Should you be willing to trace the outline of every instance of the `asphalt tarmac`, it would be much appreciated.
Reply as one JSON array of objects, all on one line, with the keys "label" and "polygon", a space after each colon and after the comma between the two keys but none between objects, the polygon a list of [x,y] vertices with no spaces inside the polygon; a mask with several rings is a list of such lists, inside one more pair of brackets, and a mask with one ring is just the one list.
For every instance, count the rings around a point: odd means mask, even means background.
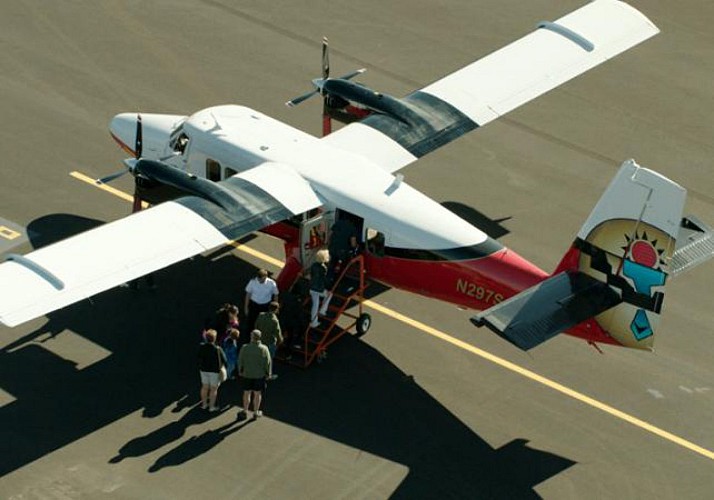
[{"label": "asphalt tarmac", "polygon": [[[221,302],[241,300],[244,283],[259,265],[275,271],[282,244],[261,235],[239,249],[220,249],[156,273],[157,291],[116,289],[13,329],[0,328],[0,498],[66,498],[711,498],[714,493],[714,342],[711,301],[714,261],[670,282],[654,354],[606,347],[602,354],[577,339],[560,336],[526,354],[468,321],[471,312],[392,289],[372,298],[373,330],[361,339],[347,337],[333,347],[326,362],[306,371],[279,365],[280,378],[267,389],[264,418],[254,422],[236,420],[237,387],[228,384],[220,392],[225,411],[210,417],[194,408],[199,394],[194,352],[203,320]],[[157,0],[153,1],[17,1],[4,3],[0,17],[0,227],[0,253],[23,252],[129,213],[128,202],[70,176],[74,170],[94,178],[119,170],[122,156],[106,130],[112,115],[127,111],[187,113],[219,103],[242,103],[314,134],[320,134],[319,99],[288,110],[283,102],[308,90],[320,67],[320,38],[330,36],[333,74],[366,66],[363,83],[400,97],[530,32],[538,21],[555,19],[585,3],[571,0],[490,0],[442,2]],[[674,179],[689,190],[687,211],[714,225],[714,84],[714,3],[652,0],[631,2],[660,27],[662,34],[403,170],[405,181],[436,199],[479,217],[501,241],[548,271],[555,266],[622,161],[631,158]],[[124,177],[112,186],[130,193],[131,179]]]}]

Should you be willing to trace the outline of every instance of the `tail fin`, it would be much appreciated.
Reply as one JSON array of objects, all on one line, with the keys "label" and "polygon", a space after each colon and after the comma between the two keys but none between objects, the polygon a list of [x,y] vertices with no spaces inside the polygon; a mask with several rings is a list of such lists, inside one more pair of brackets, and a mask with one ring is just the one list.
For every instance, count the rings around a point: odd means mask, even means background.
[{"label": "tail fin", "polygon": [[639,166],[632,160],[627,160],[622,166],[582,227],[571,249],[556,270],[576,270],[607,284],[620,295],[622,302],[593,318],[595,322],[611,337],[624,346],[643,349],[652,349],[655,332],[661,312],[670,262],[675,249],[687,191],[674,182],[655,172]]},{"label": "tail fin", "polygon": [[623,346],[651,350],[664,298],[664,288],[675,247],[687,190],[658,173],[638,166],[632,159],[624,162],[578,234],[575,241],[550,278],[475,316],[471,321],[480,326],[484,324],[522,349],[528,349],[563,331],[579,326],[583,330],[570,332],[593,340],[612,339]]}]

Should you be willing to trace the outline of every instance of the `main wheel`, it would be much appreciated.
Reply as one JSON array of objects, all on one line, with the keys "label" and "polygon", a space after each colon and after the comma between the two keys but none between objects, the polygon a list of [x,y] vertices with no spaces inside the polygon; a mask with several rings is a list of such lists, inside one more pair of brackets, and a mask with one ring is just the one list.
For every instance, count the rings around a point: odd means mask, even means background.
[{"label": "main wheel", "polygon": [[357,337],[361,337],[363,335],[367,333],[371,325],[372,320],[371,315],[367,313],[362,313],[358,318],[356,324]]}]

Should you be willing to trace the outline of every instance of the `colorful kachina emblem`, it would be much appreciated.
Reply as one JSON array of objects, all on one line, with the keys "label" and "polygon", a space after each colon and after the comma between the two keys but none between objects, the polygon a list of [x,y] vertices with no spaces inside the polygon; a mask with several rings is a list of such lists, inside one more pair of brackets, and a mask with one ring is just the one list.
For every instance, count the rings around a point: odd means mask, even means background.
[{"label": "colorful kachina emblem", "polygon": [[[640,238],[636,232],[633,240],[626,234],[627,245],[621,248],[626,251],[623,265],[622,274],[633,282],[636,292],[652,296],[652,287],[665,285],[666,275],[662,270],[666,263],[661,258],[665,249],[657,249],[657,240],[649,241],[645,231]],[[630,330],[638,341],[650,336],[654,333],[645,309],[638,309],[630,325]]]}]

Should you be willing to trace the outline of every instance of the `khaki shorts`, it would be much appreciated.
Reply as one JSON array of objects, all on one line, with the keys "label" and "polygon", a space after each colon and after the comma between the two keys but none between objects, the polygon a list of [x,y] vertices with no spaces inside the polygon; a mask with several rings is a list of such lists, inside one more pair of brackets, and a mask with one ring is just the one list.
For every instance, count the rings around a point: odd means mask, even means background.
[{"label": "khaki shorts", "polygon": [[201,381],[202,385],[207,385],[213,387],[218,387],[220,384],[220,374],[217,372],[212,372],[200,371]]}]

